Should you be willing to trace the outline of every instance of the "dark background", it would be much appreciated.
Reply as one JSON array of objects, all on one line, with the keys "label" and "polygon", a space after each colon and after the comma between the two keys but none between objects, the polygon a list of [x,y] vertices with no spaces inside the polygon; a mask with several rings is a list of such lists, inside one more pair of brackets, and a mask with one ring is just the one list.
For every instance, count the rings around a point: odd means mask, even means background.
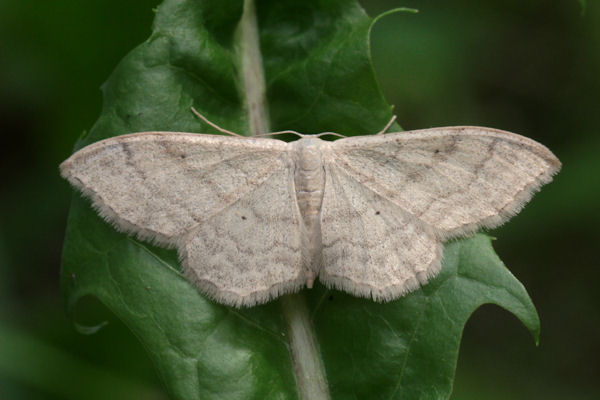
[{"label": "dark background", "polygon": [[[600,291],[600,263],[596,250],[599,244],[600,193],[600,3],[590,2],[584,15],[577,0],[541,1],[457,0],[440,5],[438,1],[363,1],[370,16],[401,5],[420,9],[419,15],[397,14],[383,18],[373,29],[372,48],[374,67],[384,93],[405,130],[447,125],[484,125],[520,133],[540,141],[554,151],[564,164],[562,172],[512,222],[492,232],[499,255],[526,287],[538,309],[542,323],[541,345],[536,348],[525,328],[512,315],[494,306],[483,306],[466,325],[457,371],[454,399],[600,399]],[[110,322],[95,335],[81,335],[66,316],[58,285],[61,248],[71,190],[58,176],[57,165],[70,154],[75,139],[93,124],[101,109],[100,85],[126,53],[148,37],[157,0],[88,0],[84,1],[0,0],[0,270],[0,399],[166,399],[163,388],[140,344],[117,319],[91,298],[83,302],[75,319],[83,323]]]}]

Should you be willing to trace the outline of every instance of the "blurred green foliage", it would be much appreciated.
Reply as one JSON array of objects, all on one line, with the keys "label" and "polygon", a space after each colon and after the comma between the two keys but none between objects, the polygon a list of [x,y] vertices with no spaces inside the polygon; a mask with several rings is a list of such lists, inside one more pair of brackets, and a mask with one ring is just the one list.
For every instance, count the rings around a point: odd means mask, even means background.
[{"label": "blurred green foliage", "polygon": [[[597,257],[600,191],[600,78],[600,4],[590,1],[582,16],[579,1],[447,1],[362,1],[371,16],[400,5],[420,9],[417,15],[398,14],[383,18],[374,28],[372,42],[373,62],[388,102],[395,105],[398,118],[405,130],[443,125],[485,125],[520,133],[544,143],[557,154],[565,166],[554,182],[543,190],[521,214],[496,232],[496,250],[515,275],[524,283],[537,306],[542,322],[541,346],[531,347],[530,337],[515,318],[493,306],[484,306],[467,325],[457,371],[454,399],[594,399],[600,396],[596,379],[600,374],[600,313],[600,294],[595,285],[600,279]],[[91,325],[108,319],[109,324],[94,336],[79,335],[64,315],[58,284],[61,247],[71,188],[57,176],[57,164],[69,155],[76,138],[93,124],[102,106],[98,88],[125,54],[149,35],[156,0],[57,2],[38,0],[0,0],[0,131],[4,137],[0,160],[3,183],[0,198],[0,399],[167,398],[151,364],[136,338],[93,298],[80,303],[77,321]]]}]

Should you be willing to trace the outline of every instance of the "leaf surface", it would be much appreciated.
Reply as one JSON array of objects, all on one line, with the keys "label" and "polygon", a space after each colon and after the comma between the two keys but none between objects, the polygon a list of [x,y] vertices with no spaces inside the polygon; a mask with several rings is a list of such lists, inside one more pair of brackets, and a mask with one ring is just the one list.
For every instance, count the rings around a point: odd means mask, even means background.
[{"label": "leaf surface", "polygon": [[[127,324],[148,351],[173,399],[298,399],[287,339],[286,327],[278,300],[262,306],[239,310],[219,305],[204,298],[184,279],[174,251],[162,249],[120,233],[99,218],[88,201],[75,194],[68,221],[61,280],[69,311],[82,296],[94,295]],[[462,330],[470,314],[483,303],[496,303],[516,314],[537,339],[539,323],[536,311],[524,288],[503,265],[492,250],[489,236],[477,236],[447,244],[442,273],[423,289],[392,303],[379,304],[320,287],[305,291],[333,399],[444,399],[450,396]],[[216,133],[189,112],[192,105],[222,127],[242,133],[249,132],[240,75],[236,28],[244,6],[241,1],[193,1],[167,0],[158,7],[152,36],[123,59],[104,86],[104,105],[101,116],[88,135],[81,138],[76,149],[105,138],[133,132],[157,130]],[[373,22],[354,1],[341,0],[324,2],[259,1],[257,13],[266,83],[271,130],[291,129],[306,133],[334,131],[349,135],[375,133],[391,118],[391,107],[386,104],[375,81],[369,57],[369,32]]]}]

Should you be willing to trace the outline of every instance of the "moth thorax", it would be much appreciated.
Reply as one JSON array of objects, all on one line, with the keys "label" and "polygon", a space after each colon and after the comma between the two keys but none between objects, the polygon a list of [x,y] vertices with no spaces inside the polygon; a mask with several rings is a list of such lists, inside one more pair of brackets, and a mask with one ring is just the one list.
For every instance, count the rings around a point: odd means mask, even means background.
[{"label": "moth thorax", "polygon": [[321,144],[323,143],[320,139],[306,138],[297,142],[295,178],[296,193],[299,207],[307,225],[312,225],[311,221],[307,221],[307,216],[319,214],[322,202],[325,179],[321,149]]},{"label": "moth thorax", "polygon": [[322,167],[322,160],[321,145],[323,141],[317,138],[303,138],[296,142],[297,156],[297,169],[308,171],[312,171]]}]

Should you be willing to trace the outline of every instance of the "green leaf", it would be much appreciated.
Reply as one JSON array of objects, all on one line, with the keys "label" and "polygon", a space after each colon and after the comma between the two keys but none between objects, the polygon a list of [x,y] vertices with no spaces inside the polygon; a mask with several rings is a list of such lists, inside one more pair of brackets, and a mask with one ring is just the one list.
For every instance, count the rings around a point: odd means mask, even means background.
[{"label": "green leaf", "polygon": [[[88,201],[75,194],[68,221],[61,279],[70,312],[84,295],[94,295],[123,320],[143,343],[173,399],[297,399],[298,393],[289,348],[287,328],[279,301],[248,309],[237,310],[219,305],[202,297],[183,277],[175,253],[119,233],[97,216]],[[479,235],[447,244],[442,273],[423,289],[399,300],[382,305],[317,286],[311,290],[304,290],[323,360],[332,398],[444,399],[450,396],[462,329],[470,314],[483,303],[495,303],[514,313],[538,339],[539,323],[536,311],[524,288],[508,271],[494,253],[488,236]],[[237,28],[243,9],[242,1],[193,1],[167,0],[158,8],[152,36],[123,59],[103,88],[104,106],[101,116],[88,135],[79,140],[77,148],[108,137],[139,131],[158,130],[215,133],[190,112],[191,105],[224,128],[243,133],[249,132],[238,50],[240,37]],[[267,105],[272,130],[291,129],[307,133],[334,131],[349,135],[377,132],[391,118],[391,107],[386,104],[375,81],[369,57],[369,32],[373,22],[354,1],[304,2],[306,1],[259,2],[257,16],[267,91]]]}]

